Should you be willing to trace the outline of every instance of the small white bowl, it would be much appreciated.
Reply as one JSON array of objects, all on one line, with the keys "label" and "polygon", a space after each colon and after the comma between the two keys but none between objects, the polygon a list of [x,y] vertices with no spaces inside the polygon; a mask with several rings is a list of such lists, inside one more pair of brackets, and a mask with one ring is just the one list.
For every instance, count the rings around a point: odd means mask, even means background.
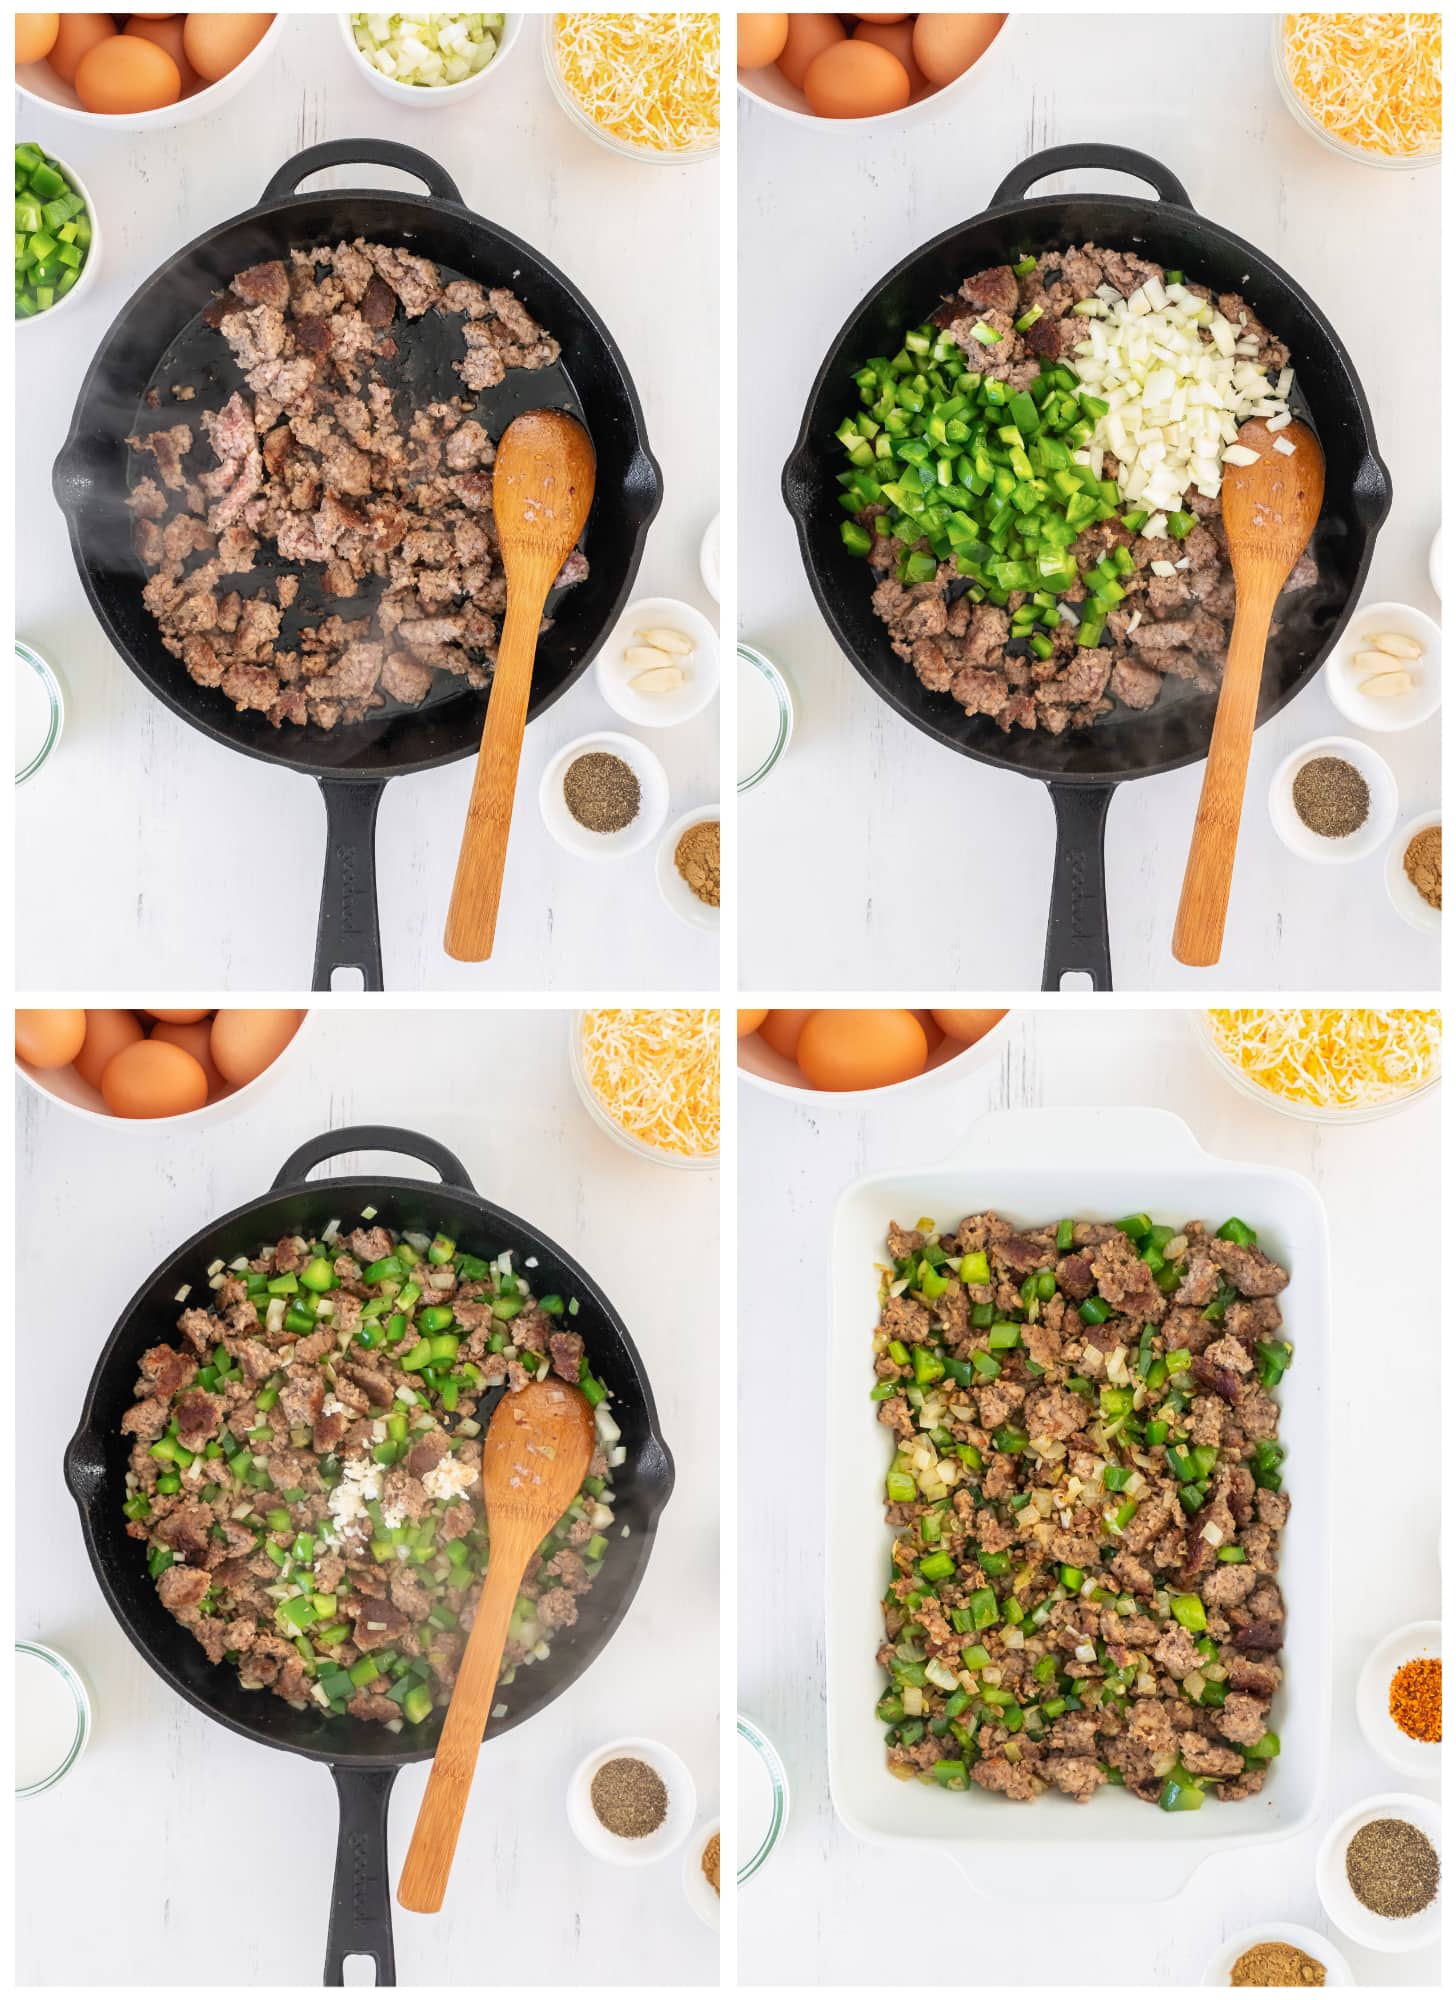
[{"label": "small white bowl", "polygon": [[1230,1987],[1232,1967],[1246,1951],[1259,1944],[1277,1942],[1292,1946],[1319,1960],[1326,1969],[1325,1986],[1352,1986],[1356,1983],[1349,1964],[1335,1945],[1319,1933],[1305,1926],[1274,1921],[1248,1928],[1223,1941],[1209,1960],[1202,1983],[1206,1986]]},{"label": "small white bowl", "polygon": [[1395,835],[1387,853],[1385,875],[1387,891],[1393,905],[1400,916],[1415,928],[1427,931],[1440,929],[1442,913],[1424,900],[1405,872],[1404,857],[1413,838],[1425,828],[1443,824],[1440,810],[1420,815],[1410,821]]},{"label": "small white bowl", "polygon": [[673,1168],[700,1171],[717,1171],[722,1156],[718,1153],[695,1156],[671,1152],[650,1144],[625,1128],[612,1117],[598,1099],[587,1076],[582,1046],[584,1013],[575,1011],[570,1018],[569,1035],[569,1069],[584,1108],[601,1131],[638,1159]]},{"label": "small white bowl", "polygon": [[[622,1738],[605,1745],[586,1756],[573,1773],[567,1788],[566,1807],[569,1824],[581,1844],[595,1857],[621,1866],[638,1866],[655,1862],[674,1852],[689,1835],[696,1813],[696,1790],[690,1771],[680,1758],[666,1745],[651,1739]],[[633,1839],[612,1834],[600,1821],[590,1800],[591,1783],[602,1766],[617,1758],[635,1758],[651,1766],[662,1780],[667,1792],[667,1812],[660,1826],[652,1833]]]},{"label": "small white bowl", "polygon": [[276,1058],[249,1083],[232,1089],[196,1110],[167,1118],[141,1119],[119,1117],[108,1110],[99,1090],[86,1083],[70,1064],[60,1069],[40,1070],[16,1056],[15,1067],[18,1075],[40,1096],[88,1122],[115,1130],[163,1129],[169,1131],[217,1122],[232,1116],[238,1107],[261,1092],[291,1058],[309,1033],[314,1014],[306,1009],[292,1038]]},{"label": "small white bowl", "polygon": [[705,588],[716,604],[720,602],[721,573],[720,568],[720,544],[721,532],[720,515],[715,515],[705,531],[699,547],[699,570]]},{"label": "small white bowl", "polygon": [[92,287],[101,264],[102,234],[98,210],[90,190],[75,169],[59,155],[46,148],[47,153],[74,191],[85,203],[85,214],[91,225],[92,240],[77,282],[66,295],[46,310],[28,318],[15,318],[16,331],[53,323],[58,315],[81,299]]},{"label": "small white bowl", "polygon": [[[635,739],[616,732],[599,732],[570,742],[553,758],[542,775],[539,797],[542,816],[553,837],[566,850],[593,859],[618,858],[640,850],[657,836],[665,820],[669,801],[669,786],[666,771],[654,754]],[[564,781],[568,769],[579,757],[595,751],[615,755],[630,766],[640,786],[641,800],[637,816],[626,826],[613,833],[596,833],[576,821],[565,802]]]},{"label": "small white bowl", "polygon": [[134,114],[108,114],[87,112],[81,105],[73,87],[62,82],[44,60],[15,70],[16,89],[21,98],[61,117],[99,129],[139,131],[166,129],[212,113],[237,94],[271,58],[290,16],[279,12],[248,56],[230,73],[170,105]]},{"label": "small white bowl", "polygon": [[[712,622],[690,604],[666,596],[638,600],[625,609],[599,653],[594,668],[598,688],[610,709],[633,725],[657,728],[674,726],[703,712],[717,693],[720,675],[720,638]],[[628,648],[642,643],[636,636],[641,630],[665,626],[681,632],[694,642],[695,650],[687,666],[687,677],[681,688],[657,695],[642,694],[631,686],[631,677],[641,669],[627,667],[623,656]]]},{"label": "small white bowl", "polygon": [[456,83],[430,86],[403,83],[383,75],[366,60],[354,38],[351,14],[343,13],[338,17],[345,45],[354,64],[372,86],[392,102],[420,108],[438,108],[455,103],[475,92],[496,74],[519,40],[525,18],[517,13],[506,13],[495,54],[487,64],[473,75]]},{"label": "small white bowl", "polygon": [[1441,1745],[1422,1743],[1408,1736],[1397,1727],[1389,1712],[1389,1690],[1394,1674],[1401,1665],[1415,1658],[1441,1658],[1441,1624],[1436,1621],[1415,1622],[1388,1636],[1372,1651],[1361,1673],[1356,1692],[1357,1715],[1365,1737],[1380,1758],[1406,1776],[1437,1781],[1441,1764]]},{"label": "small white bowl", "polygon": [[[1409,729],[1429,720],[1441,704],[1441,629],[1433,619],[1411,606],[1390,602],[1361,607],[1351,619],[1324,670],[1325,685],[1334,705],[1354,726],[1376,733],[1392,733]],[[1408,666],[1415,684],[1409,694],[1388,699],[1373,698],[1361,692],[1360,683],[1367,675],[1354,667],[1355,654],[1368,650],[1367,639],[1384,631],[1406,635],[1422,647],[1424,657],[1415,664],[1392,660],[1392,667]]]},{"label": "small white bowl", "polygon": [[679,840],[693,826],[703,821],[721,819],[718,805],[707,805],[685,814],[669,826],[659,842],[656,861],[656,873],[659,890],[668,907],[683,921],[697,928],[716,930],[720,923],[720,906],[705,903],[698,898],[677,868],[675,856]]},{"label": "small white bowl", "polygon": [[[721,1834],[720,1822],[715,1818],[697,1829],[684,1854],[682,1877],[685,1896],[694,1914],[712,1931],[719,1931],[721,1922],[721,1891],[714,1890],[702,1866],[703,1853],[713,1834]],[[719,1877],[721,1886],[722,1874],[722,1859],[720,1850]]]},{"label": "small white bowl", "polygon": [[900,110],[867,118],[845,119],[821,118],[810,110],[803,90],[790,83],[775,64],[737,72],[738,89],[777,115],[804,127],[862,133],[898,125],[927,123],[938,115],[961,121],[972,114],[962,100],[977,79],[984,81],[992,63],[1010,33],[1013,17],[1008,14],[982,56],[966,72],[938,90],[927,90]]},{"label": "small white bowl", "polygon": [[948,1081],[961,1078],[999,1054],[1011,1016],[1010,1011],[973,1045],[944,1039],[930,1053],[926,1068],[916,1077],[870,1090],[846,1091],[819,1091],[808,1086],[796,1064],[773,1050],[757,1033],[737,1039],[738,1076],[762,1091],[807,1105],[858,1107],[908,1093],[944,1086]]},{"label": "small white bowl", "polygon": [[[1377,752],[1354,739],[1330,736],[1304,744],[1285,759],[1275,773],[1269,789],[1269,811],[1275,830],[1284,845],[1300,858],[1326,864],[1359,861],[1385,843],[1394,826],[1398,804],[1397,785],[1389,766]],[[1370,802],[1366,820],[1352,834],[1337,838],[1317,834],[1305,825],[1294,807],[1292,789],[1295,776],[1304,765],[1324,755],[1347,761],[1357,769],[1369,788]]]},{"label": "small white bowl", "polygon": [[1417,1828],[1441,1852],[1440,1808],[1434,1801],[1415,1795],[1392,1793],[1372,1796],[1349,1810],[1331,1826],[1318,1850],[1315,1872],[1317,1889],[1326,1913],[1341,1931],[1368,1949],[1391,1954],[1403,1954],[1437,1942],[1441,1929],[1442,1895],[1440,1888],[1424,1910],[1411,1918],[1383,1919],[1360,1902],[1347,1882],[1345,1852],[1352,1837],[1365,1823],[1384,1818],[1404,1819]]},{"label": "small white bowl", "polygon": [[1438,598],[1442,597],[1441,552],[1441,531],[1439,527],[1432,538],[1428,558],[1428,571],[1433,590]]}]

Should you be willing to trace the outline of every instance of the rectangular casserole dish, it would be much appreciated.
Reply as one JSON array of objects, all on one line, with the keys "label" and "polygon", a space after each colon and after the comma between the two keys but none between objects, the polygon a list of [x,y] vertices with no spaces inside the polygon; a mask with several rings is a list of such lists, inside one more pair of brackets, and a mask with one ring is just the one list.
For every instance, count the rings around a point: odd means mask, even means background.
[{"label": "rectangular casserole dish", "polygon": [[[977,1887],[1004,1898],[1043,1898],[1054,1884],[1058,1900],[1154,1900],[1174,1895],[1212,1854],[1287,1837],[1311,1823],[1319,1797],[1330,1709],[1329,1403],[1331,1354],[1329,1249],[1325,1211],[1313,1186],[1288,1170],[1216,1160],[1175,1115],[1143,1107],[998,1112],[974,1125],[948,1162],[869,1176],[847,1187],[837,1204],[832,1235],[826,1600],[829,1761],[834,1806],[849,1829],[868,1840],[948,1849]],[[1278,1572],[1287,1607],[1284,1679],[1269,1720],[1283,1747],[1261,1794],[1227,1805],[1210,1797],[1198,1813],[1164,1813],[1121,1790],[1106,1787],[1085,1807],[1055,1792],[1021,1805],[973,1788],[962,1794],[891,1776],[874,1707],[884,1683],[876,1659],[892,1532],[884,1522],[884,1480],[892,1444],[871,1403],[873,1330],[878,1317],[876,1264],[886,1262],[885,1227],[931,1216],[942,1229],[986,1208],[1025,1228],[1066,1216],[1105,1221],[1140,1209],[1176,1226],[1197,1218],[1216,1228],[1235,1213],[1259,1231],[1260,1245],[1292,1272],[1280,1302],[1295,1359],[1279,1390],[1285,1487],[1293,1499]]]}]

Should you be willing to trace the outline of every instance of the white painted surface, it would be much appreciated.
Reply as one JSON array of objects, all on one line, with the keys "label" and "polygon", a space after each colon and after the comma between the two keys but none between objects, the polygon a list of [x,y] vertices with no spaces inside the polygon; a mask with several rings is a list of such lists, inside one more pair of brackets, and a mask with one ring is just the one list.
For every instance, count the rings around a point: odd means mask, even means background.
[{"label": "white painted surface", "polygon": [[[1438,377],[1438,176],[1347,165],[1299,130],[1277,97],[1266,17],[1161,12],[1130,22],[1105,14],[1014,15],[986,59],[984,79],[948,117],[864,135],[822,122],[802,128],[740,97],[740,401],[741,631],[789,674],[800,702],[795,738],[781,769],[741,803],[742,969],[745,984],[777,989],[884,986],[906,946],[907,898],[930,896],[953,920],[913,923],[915,974],[931,988],[1039,987],[1052,856],[1053,810],[1041,785],[973,763],[930,741],[877,698],[843,657],[813,602],[778,485],[814,378],[840,325],[881,276],[916,247],[986,206],[1003,175],[1033,151],[1073,141],[1123,142],[1162,160],[1186,186],[1196,209],[1263,249],[1311,293],[1353,353],[1396,493],[1370,572],[1369,598],[1400,599],[1436,616],[1426,557],[1439,517],[1438,428],[1430,384]],[[1218,974],[1190,973],[1173,962],[1169,942],[1203,766],[1123,786],[1110,806],[1108,852],[1114,980],[1121,989],[1425,987],[1438,981],[1438,941],[1411,933],[1387,903],[1378,855],[1347,869],[1313,869],[1282,849],[1266,817],[1268,779],[1289,749],[1342,726],[1318,684],[1256,735],[1228,933]],[[1402,820],[1439,803],[1438,729],[1378,739],[1400,782]],[[1035,189],[1141,191],[1117,176],[1077,175]],[[1392,286],[1404,294],[1397,356],[1389,339]]]},{"label": "white painted surface", "polygon": [[[416,108],[388,103],[348,61],[333,14],[293,18],[271,65],[217,114],[145,139],[94,132],[26,109],[20,129],[75,165],[100,203],[106,240],[100,281],[76,311],[18,341],[26,386],[18,408],[17,630],[58,668],[70,698],[66,737],[53,765],[18,798],[21,851],[45,852],[45,867],[21,869],[17,903],[17,977],[26,988],[139,984],[292,990],[309,985],[324,839],[324,807],[314,782],[215,745],[165,710],[112,652],[83,594],[49,478],[83,375],[110,323],[139,283],[189,240],[255,204],[270,176],[298,151],[324,140],[369,134],[431,152],[458,182],[468,207],[530,243],[574,281],[618,340],[644,406],[648,440],[663,469],[664,503],[647,541],[636,590],[680,597],[713,614],[698,571],[698,543],[717,507],[718,178],[715,166],[666,166],[618,159],[571,125],[548,93],[534,18],[502,77],[457,106]],[[599,865],[563,854],[542,826],[535,798],[542,768],[561,744],[613,720],[589,673],[526,734],[496,959],[476,968],[447,959],[441,939],[474,760],[388,785],[378,818],[385,982],[393,989],[694,988],[715,983],[716,942],[682,924],[659,900],[650,853]],[[674,812],[717,800],[717,703],[690,723],[648,734],[670,773]],[[314,186],[419,188],[386,169],[336,170]]]},{"label": "white painted surface", "polygon": [[[1320,1835],[1340,1812],[1368,1794],[1409,1785],[1374,1758],[1355,1723],[1355,1687],[1366,1654],[1387,1631],[1438,1612],[1439,1426],[1437,1398],[1411,1393],[1412,1381],[1435,1380],[1439,1332],[1420,1269],[1373,1246],[1432,1243],[1437,1226],[1439,1099],[1368,1126],[1333,1133],[1249,1103],[1210,1068],[1181,1013],[1098,1010],[1020,1013],[999,1061],[947,1088],[932,1118],[922,1098],[861,1113],[824,1103],[802,1108],[740,1085],[740,1375],[746,1385],[772,1380],[774,1408],[793,1413],[792,1491],[785,1487],[785,1430],[756,1420],[757,1388],[740,1409],[739,1706],[765,1730],[786,1762],[794,1802],[786,1836],[741,1897],[739,1969],[743,1983],[904,1985],[908,1931],[892,1914],[893,1895],[914,1872],[913,1911],[949,1908],[973,1958],[975,1986],[1195,1985],[1220,1939],[1264,1919],[1306,1923],[1327,1934],[1312,1874]],[[936,1163],[986,1110],[1026,1106],[1157,1105],[1179,1114],[1213,1155],[1292,1168],[1312,1178],[1328,1208],[1333,1254],[1333,1509],[1328,1535],[1337,1550],[1332,1744],[1316,1826],[1288,1841],[1209,1861],[1177,1899],[1109,1918],[1075,1908],[1075,1884],[1057,1880],[1002,1922],[947,1858],[918,1850],[912,1859],[859,1842],[836,1820],[827,1786],[823,1680],[825,1274],[832,1210],[841,1188],[864,1173]],[[1338,1939],[1362,1983],[1429,1985],[1439,1978],[1436,1951],[1385,1957]],[[1375,1326],[1401,1328],[1401,1365],[1377,1373],[1359,1364]],[[1378,1500],[1345,1473],[1372,1470],[1371,1439],[1398,1439],[1399,1477],[1378,1474]]]},{"label": "white painted surface", "polygon": [[[434,1919],[394,1911],[400,1984],[706,1984],[716,1979],[716,1947],[680,1891],[680,1855],[637,1869],[610,1868],[587,1857],[567,1828],[564,1790],[578,1760],[605,1741],[633,1732],[667,1741],[692,1769],[701,1817],[717,1813],[718,1412],[715,1337],[718,1180],[633,1160],[591,1124],[569,1078],[563,1013],[400,1013],[370,1007],[319,1020],[309,1065],[225,1131],[187,1139],[132,1125],[103,1133],[25,1091],[18,1103],[20,1295],[27,1324],[50,1326],[18,1444],[20,1489],[31,1496],[18,1546],[17,1636],[51,1642],[80,1668],[92,1692],[95,1730],[83,1763],[53,1791],[18,1808],[19,1981],[32,1984],[154,1986],[216,1976],[237,1987],[319,1983],[334,1862],[334,1789],[324,1768],[243,1742],[175,1697],[134,1650],[102,1600],[60,1472],[98,1349],[137,1284],[208,1218],[262,1195],[294,1147],[321,1130],[368,1121],[425,1131],[462,1157],[478,1188],[571,1250],[621,1312],[640,1347],[678,1473],[646,1574],[625,1624],[586,1675],[551,1707],[483,1751],[444,1914]],[[397,1778],[391,1817],[391,1880],[397,1878],[428,1770],[417,1764]],[[218,1959],[219,1882],[247,1912]],[[394,1157],[374,1156],[337,1169],[411,1173]],[[55,1305],[57,1235],[67,1240],[65,1304]],[[70,1217],[82,1221],[95,1255],[79,1254]],[[690,1334],[674,1301],[693,1300]]]}]

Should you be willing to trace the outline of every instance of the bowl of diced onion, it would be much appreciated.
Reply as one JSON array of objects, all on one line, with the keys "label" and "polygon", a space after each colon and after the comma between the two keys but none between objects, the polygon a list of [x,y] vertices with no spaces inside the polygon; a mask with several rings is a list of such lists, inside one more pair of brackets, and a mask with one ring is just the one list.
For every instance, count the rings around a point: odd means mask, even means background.
[{"label": "bowl of diced onion", "polygon": [[395,102],[423,107],[453,102],[477,89],[496,74],[520,37],[524,18],[518,14],[399,14],[347,13],[339,16],[344,42],[355,65],[381,94]]}]

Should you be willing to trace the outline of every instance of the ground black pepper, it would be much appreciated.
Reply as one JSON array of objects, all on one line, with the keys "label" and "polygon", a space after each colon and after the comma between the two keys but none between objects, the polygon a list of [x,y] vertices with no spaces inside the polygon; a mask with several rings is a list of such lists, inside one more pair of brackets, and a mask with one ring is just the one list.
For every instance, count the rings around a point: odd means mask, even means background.
[{"label": "ground black pepper", "polygon": [[626,827],[637,817],[641,803],[640,784],[627,762],[608,752],[588,752],[575,759],[566,771],[563,783],[565,802],[574,819],[589,830],[601,833],[613,833]]},{"label": "ground black pepper", "polygon": [[1401,1819],[1381,1818],[1361,1825],[1347,1846],[1345,1860],[1347,1880],[1357,1899],[1369,1910],[1386,1918],[1399,1919],[1417,1915],[1431,1903],[1439,1885],[1440,1861],[1432,1844],[1420,1830]]},{"label": "ground black pepper", "polygon": [[668,1795],[661,1776],[650,1765],[638,1758],[618,1757],[607,1762],[595,1773],[590,1786],[591,1805],[606,1830],[622,1838],[642,1838],[657,1830],[667,1815]]},{"label": "ground black pepper", "polygon": [[1296,813],[1307,828],[1324,837],[1343,838],[1357,831],[1367,820],[1371,800],[1366,780],[1352,764],[1342,758],[1323,756],[1312,759],[1300,767],[1293,780],[1292,795]]}]

